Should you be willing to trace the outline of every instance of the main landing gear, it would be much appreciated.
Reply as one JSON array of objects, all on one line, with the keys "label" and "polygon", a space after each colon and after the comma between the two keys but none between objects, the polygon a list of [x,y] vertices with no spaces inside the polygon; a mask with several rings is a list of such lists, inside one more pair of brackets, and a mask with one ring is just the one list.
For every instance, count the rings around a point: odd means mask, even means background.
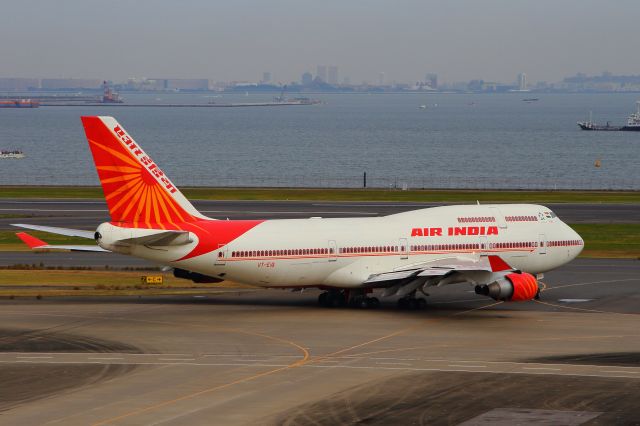
[{"label": "main landing gear", "polygon": [[415,291],[397,300],[397,305],[399,309],[408,310],[422,310],[426,308],[427,304],[426,300],[423,298],[416,298],[416,293]]},{"label": "main landing gear", "polygon": [[[372,308],[378,308],[381,302],[375,297],[369,297],[365,291],[359,290],[345,290],[331,289],[320,294],[318,298],[318,303],[320,306],[334,308],[347,307],[367,309]],[[397,304],[398,308],[404,310],[424,310],[427,306],[427,300],[421,297],[416,297],[416,291],[414,291],[398,299]]]},{"label": "main landing gear", "polygon": [[368,297],[365,292],[357,292],[345,290],[337,290],[333,289],[321,293],[318,298],[318,302],[320,306],[334,308],[347,306],[361,308],[365,309],[370,308],[377,308],[380,304],[379,300],[375,297]]}]

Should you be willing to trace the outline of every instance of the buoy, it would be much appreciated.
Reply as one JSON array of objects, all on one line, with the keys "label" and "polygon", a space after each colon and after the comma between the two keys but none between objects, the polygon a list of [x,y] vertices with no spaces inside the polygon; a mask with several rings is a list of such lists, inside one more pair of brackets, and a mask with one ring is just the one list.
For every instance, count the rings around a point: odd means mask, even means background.
[{"label": "buoy", "polygon": [[601,160],[597,159],[594,164],[594,165],[596,168],[600,168],[601,166]]}]

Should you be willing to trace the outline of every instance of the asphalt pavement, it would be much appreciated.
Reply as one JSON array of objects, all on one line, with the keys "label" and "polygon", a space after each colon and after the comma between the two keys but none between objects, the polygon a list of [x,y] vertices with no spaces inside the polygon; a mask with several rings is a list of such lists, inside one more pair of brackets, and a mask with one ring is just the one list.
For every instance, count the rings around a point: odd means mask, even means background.
[{"label": "asphalt pavement", "polygon": [[399,311],[392,300],[384,300],[381,308],[373,310],[320,308],[316,305],[317,291],[297,293],[278,290],[234,291],[196,296],[22,299],[0,301],[0,424],[105,425],[172,424],[223,425],[448,424],[584,424],[639,424],[640,388],[640,262],[631,260],[579,260],[547,274],[539,302],[500,303],[475,295],[469,286],[454,285],[432,291],[426,311]]}]

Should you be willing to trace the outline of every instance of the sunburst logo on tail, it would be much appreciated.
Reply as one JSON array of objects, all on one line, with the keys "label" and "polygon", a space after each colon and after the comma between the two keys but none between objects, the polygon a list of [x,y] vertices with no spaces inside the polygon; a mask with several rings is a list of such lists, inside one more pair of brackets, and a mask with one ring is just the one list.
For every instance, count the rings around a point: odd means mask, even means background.
[{"label": "sunburst logo on tail", "polygon": [[199,214],[148,155],[144,152],[112,117],[83,117],[82,120],[110,213],[113,222],[123,222],[133,227],[176,229],[179,223],[190,222],[198,219]]}]

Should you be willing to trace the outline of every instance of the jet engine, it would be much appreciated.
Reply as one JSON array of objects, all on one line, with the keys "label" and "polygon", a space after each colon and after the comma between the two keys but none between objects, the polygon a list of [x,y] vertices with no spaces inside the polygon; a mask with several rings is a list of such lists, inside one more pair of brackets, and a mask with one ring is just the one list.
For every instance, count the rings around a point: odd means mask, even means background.
[{"label": "jet engine", "polygon": [[475,290],[476,294],[488,296],[495,300],[508,301],[524,301],[534,299],[538,294],[539,290],[537,280],[532,274],[524,273],[511,273],[506,275],[487,285],[476,285]]},{"label": "jet engine", "polygon": [[218,278],[205,275],[199,273],[186,270],[178,268],[175,268],[173,273],[176,278],[180,278],[190,280],[196,283],[219,283],[225,280]]}]

